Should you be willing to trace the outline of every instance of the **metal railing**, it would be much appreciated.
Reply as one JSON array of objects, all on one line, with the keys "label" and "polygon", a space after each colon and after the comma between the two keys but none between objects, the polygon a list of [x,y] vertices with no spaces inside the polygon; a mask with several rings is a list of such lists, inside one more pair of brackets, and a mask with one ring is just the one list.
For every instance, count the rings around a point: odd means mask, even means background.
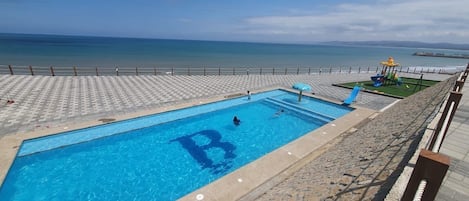
[{"label": "metal railing", "polygon": [[[150,75],[202,75],[206,76],[219,75],[280,75],[303,74],[321,74],[344,73],[377,73],[381,71],[381,67],[296,67],[273,67],[269,68],[263,67],[117,67],[113,68],[105,67],[82,67],[30,66],[22,66],[0,65],[0,74],[19,75],[27,75],[66,76],[89,76],[91,75],[100,76]],[[421,68],[404,67],[400,67],[396,72],[417,73],[448,73],[443,67],[438,69],[429,67],[425,70]]]},{"label": "metal railing", "polygon": [[449,127],[456,112],[458,106],[463,94],[461,92],[465,82],[469,73],[469,64],[468,64],[465,71],[461,73],[452,90],[445,105],[441,116],[434,130],[429,144],[426,148],[421,150],[413,171],[401,200],[434,200],[436,196],[450,165],[450,159],[448,156],[438,153],[446,136]]}]

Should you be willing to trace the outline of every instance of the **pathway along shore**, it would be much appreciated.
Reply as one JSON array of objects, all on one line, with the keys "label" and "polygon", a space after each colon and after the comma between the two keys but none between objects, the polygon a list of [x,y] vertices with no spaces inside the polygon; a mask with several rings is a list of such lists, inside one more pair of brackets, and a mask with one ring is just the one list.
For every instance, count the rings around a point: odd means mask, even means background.
[{"label": "pathway along shore", "polygon": [[[290,175],[285,179],[271,188],[265,186],[260,188],[270,188],[255,199],[258,200],[384,200],[395,181],[414,152],[425,130],[426,125],[431,121],[451,88],[457,77],[454,76],[414,95],[404,99],[385,111],[353,133],[342,134],[341,139],[324,153]],[[252,195],[248,195],[245,199],[253,199]]]}]

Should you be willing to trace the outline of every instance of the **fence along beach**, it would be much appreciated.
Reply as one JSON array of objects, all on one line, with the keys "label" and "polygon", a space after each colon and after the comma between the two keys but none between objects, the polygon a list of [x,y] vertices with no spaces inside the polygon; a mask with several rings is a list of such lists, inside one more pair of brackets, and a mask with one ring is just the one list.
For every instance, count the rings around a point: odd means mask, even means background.
[{"label": "fence along beach", "polygon": [[[332,67],[326,68],[296,67],[274,67],[270,68],[256,67],[223,67],[190,67],[168,68],[146,67],[117,67],[113,69],[112,68],[98,67],[61,67],[29,66],[0,65],[0,74],[19,75],[26,75],[65,76],[88,76],[92,75],[99,76],[118,76],[133,75],[137,76],[142,75],[190,75],[199,75],[208,76],[219,75],[273,75],[312,74],[353,73],[378,73],[382,69],[378,66],[374,67]],[[428,67],[399,67],[397,72],[414,73],[429,73],[450,74],[456,72],[458,68]]]}]

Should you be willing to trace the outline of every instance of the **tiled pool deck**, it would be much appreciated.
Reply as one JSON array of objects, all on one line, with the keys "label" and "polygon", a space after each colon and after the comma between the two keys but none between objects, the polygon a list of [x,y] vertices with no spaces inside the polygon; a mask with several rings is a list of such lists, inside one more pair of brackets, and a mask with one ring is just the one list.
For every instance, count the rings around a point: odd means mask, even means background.
[{"label": "tiled pool deck", "polygon": [[[181,108],[224,99],[228,96],[235,94],[244,94],[248,89],[255,93],[261,90],[283,87],[287,88],[296,82],[304,82],[312,85],[315,96],[323,97],[338,102],[346,98],[351,90],[331,86],[332,83],[357,81],[369,79],[372,74],[333,74],[331,75],[284,75],[216,76],[133,76],[111,77],[53,77],[31,76],[14,76],[0,75],[0,83],[3,87],[0,91],[1,104],[0,109],[0,181],[2,180],[17,151],[22,140],[55,133],[102,124],[98,119],[105,118],[120,120]],[[193,200],[197,194],[202,193],[206,196],[204,200],[227,200],[235,199],[291,166],[312,153],[340,134],[348,130],[377,111],[394,102],[397,99],[365,93],[361,93],[357,99],[357,110],[281,148],[253,163],[183,198],[189,200]],[[430,74],[425,78],[439,80],[447,78],[447,76]],[[12,104],[3,104],[8,97],[16,102]],[[407,77],[419,77],[411,74]]]}]

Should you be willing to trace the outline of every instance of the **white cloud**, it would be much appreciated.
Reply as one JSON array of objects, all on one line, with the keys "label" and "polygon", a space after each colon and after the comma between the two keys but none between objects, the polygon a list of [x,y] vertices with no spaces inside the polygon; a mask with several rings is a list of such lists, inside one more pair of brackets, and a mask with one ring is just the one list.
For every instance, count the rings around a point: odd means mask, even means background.
[{"label": "white cloud", "polygon": [[[463,42],[467,43],[469,40],[469,15],[466,14],[469,6],[469,1],[465,0],[450,0],[446,1],[428,0],[410,0],[397,2],[387,1],[380,1],[370,5],[360,4],[341,4],[326,12],[321,14],[294,16],[290,15],[274,16],[253,17],[245,20],[244,32],[248,34],[266,35],[270,35],[274,34],[282,36],[281,40],[323,41],[324,40],[411,40],[433,42]],[[302,38],[295,38],[295,36],[302,36]]]}]

